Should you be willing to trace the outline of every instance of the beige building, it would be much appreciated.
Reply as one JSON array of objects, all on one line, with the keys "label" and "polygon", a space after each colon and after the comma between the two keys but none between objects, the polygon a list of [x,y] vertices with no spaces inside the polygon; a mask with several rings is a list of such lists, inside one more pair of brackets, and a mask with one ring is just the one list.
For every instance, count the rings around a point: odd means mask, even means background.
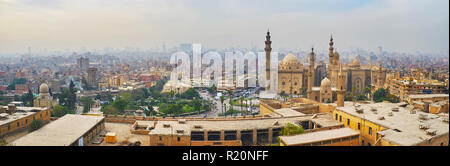
[{"label": "beige building", "polygon": [[403,103],[382,103],[362,104],[351,102],[345,102],[344,107],[336,107],[332,114],[335,119],[340,122],[344,122],[344,125],[360,133],[360,141],[362,145],[375,146],[448,146],[449,134],[448,114],[438,114],[438,115],[421,112],[419,112]]},{"label": "beige building", "polygon": [[26,129],[27,126],[34,120],[41,120],[45,123],[49,122],[50,120],[50,109],[45,107],[18,107],[14,104],[8,104],[8,106],[0,106],[0,137],[4,136],[4,135],[12,133],[21,129]]},{"label": "beige building", "polygon": [[408,96],[412,95],[425,94],[443,94],[447,92],[448,92],[448,90],[444,83],[436,80],[423,79],[419,79],[412,77],[404,77],[402,78],[393,78],[390,80],[389,93],[390,93],[399,97],[401,101],[406,101],[408,100]]},{"label": "beige building", "polygon": [[97,134],[98,134],[105,128],[104,123],[105,121],[103,116],[92,116],[82,115],[68,114],[52,122],[35,131],[24,136],[12,142],[12,145],[17,146],[84,146],[91,142]]}]

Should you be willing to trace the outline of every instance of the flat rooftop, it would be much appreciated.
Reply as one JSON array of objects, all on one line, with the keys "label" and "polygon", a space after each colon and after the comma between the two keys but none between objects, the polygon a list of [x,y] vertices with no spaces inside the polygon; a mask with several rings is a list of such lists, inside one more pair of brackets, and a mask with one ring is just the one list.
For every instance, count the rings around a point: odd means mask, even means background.
[{"label": "flat rooftop", "polygon": [[277,114],[282,116],[283,117],[299,116],[301,116],[306,115],[302,113],[294,110],[290,108],[281,108],[279,109],[274,109],[274,112]]},{"label": "flat rooftop", "polygon": [[410,95],[407,97],[411,99],[424,98],[428,98],[443,97],[447,97],[448,99],[449,95],[450,94],[418,94],[416,95]]},{"label": "flat rooftop", "polygon": [[66,115],[50,123],[35,131],[20,138],[12,143],[13,145],[18,146],[68,146],[75,142],[82,136],[105,118],[102,116],[90,116],[82,115],[66,114]]},{"label": "flat rooftop", "polygon": [[[415,145],[435,137],[449,133],[449,123],[443,121],[444,117],[448,119],[448,114],[446,116],[441,116],[417,111],[413,115],[407,107],[398,107],[402,104],[390,103],[357,104],[364,113],[357,113],[353,102],[345,102],[344,107],[337,107],[336,109],[357,117],[367,120],[387,128],[387,130],[377,132],[385,137],[383,137],[384,139],[400,145],[409,146]],[[431,136],[427,134],[426,130],[421,129],[418,127],[424,124],[428,125],[430,129],[436,130],[436,136]],[[398,112],[393,112],[391,108],[398,108]],[[370,110],[373,108],[376,109],[376,113]],[[384,117],[384,119],[380,121],[379,117]],[[426,119],[420,118],[421,116],[426,117]],[[393,116],[389,116],[390,112]]]},{"label": "flat rooftop", "polygon": [[[162,120],[158,121],[154,129],[151,130],[149,134],[152,135],[170,135],[175,134],[190,135],[191,131],[238,131],[255,130],[274,128],[280,128],[284,127],[288,123],[298,124],[302,121],[312,121],[316,123],[322,127],[329,127],[342,125],[343,123],[335,121],[330,114],[322,113],[324,114],[316,114],[315,118],[312,117],[315,115],[306,115],[294,117],[272,118],[257,119],[247,120],[186,120],[185,124],[181,124],[177,121]],[[170,127],[164,127],[164,123],[170,125]],[[183,130],[183,133],[177,133],[177,130]],[[149,121],[145,122],[143,120],[142,124],[149,123]],[[138,124],[141,124],[141,121],[138,121]],[[200,126],[200,128],[196,128],[196,126]]]},{"label": "flat rooftop", "polygon": [[[36,112],[42,111],[43,110],[47,110],[47,108],[45,107],[23,107],[17,106],[15,112],[11,115],[10,115],[6,113],[1,113],[1,115],[6,117],[6,119],[0,119],[0,126],[17,120],[20,119],[36,114]],[[8,107],[6,106],[1,106],[0,108],[2,109],[6,109],[7,111]]]},{"label": "flat rooftop", "polygon": [[334,139],[342,138],[347,137],[357,136],[360,134],[359,133],[349,128],[338,128],[340,129],[336,129],[321,131],[307,133],[291,136],[279,136],[282,141],[288,145],[294,145],[307,144],[317,142]]}]

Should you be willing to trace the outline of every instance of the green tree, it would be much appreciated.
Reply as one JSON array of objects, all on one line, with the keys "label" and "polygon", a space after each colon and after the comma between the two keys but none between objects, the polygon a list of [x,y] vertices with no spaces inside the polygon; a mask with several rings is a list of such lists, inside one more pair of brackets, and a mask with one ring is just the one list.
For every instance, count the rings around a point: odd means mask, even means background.
[{"label": "green tree", "polygon": [[279,133],[280,136],[287,136],[300,134],[304,133],[304,130],[302,126],[298,126],[291,123],[288,123]]},{"label": "green tree", "polygon": [[80,103],[84,106],[83,110],[83,114],[84,113],[88,112],[93,104],[95,103],[93,99],[89,97],[85,96],[84,96],[80,98]]},{"label": "green tree", "polygon": [[375,102],[379,102],[383,101],[383,100],[386,95],[387,94],[385,89],[381,88],[377,90],[376,90],[373,95],[373,98]]},{"label": "green tree", "polygon": [[120,94],[120,98],[125,100],[126,101],[130,101],[132,97],[132,95],[128,92],[124,92]]},{"label": "green tree", "polygon": [[97,100],[101,100],[101,96],[100,93],[96,95],[95,99]]},{"label": "green tree", "polygon": [[181,98],[186,99],[193,99],[194,97],[199,98],[200,98],[200,94],[193,88],[189,88],[189,89],[185,91],[185,92],[181,94]]},{"label": "green tree", "polygon": [[44,125],[44,122],[40,119],[36,119],[32,121],[28,127],[28,131],[31,132],[32,132],[40,128]]},{"label": "green tree", "polygon": [[72,80],[71,80],[69,85],[69,89],[67,97],[68,97],[68,106],[71,108],[75,108],[76,99],[76,95],[75,93],[76,91],[74,87],[75,86]]},{"label": "green tree", "polygon": [[112,107],[116,109],[118,113],[123,114],[125,110],[127,105],[128,105],[128,102],[124,99],[121,98],[112,102]]},{"label": "green tree", "polygon": [[384,99],[390,102],[394,103],[398,103],[399,101],[399,97],[396,96],[391,94],[389,94],[385,96]]}]

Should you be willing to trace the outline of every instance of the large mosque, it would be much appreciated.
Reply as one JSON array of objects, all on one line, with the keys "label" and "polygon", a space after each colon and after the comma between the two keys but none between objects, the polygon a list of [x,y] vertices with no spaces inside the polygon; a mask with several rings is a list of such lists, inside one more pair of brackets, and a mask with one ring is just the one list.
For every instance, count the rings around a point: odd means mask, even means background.
[{"label": "large mosque", "polygon": [[[366,86],[371,86],[376,88],[383,87],[386,77],[386,69],[381,68],[381,65],[377,66],[361,65],[359,59],[356,58],[352,63],[342,65],[339,59],[339,53],[334,48],[333,36],[331,37],[329,45],[329,61],[328,65],[323,63],[315,64],[315,57],[314,48],[309,55],[309,66],[305,67],[297,58],[294,54],[287,54],[279,64],[278,73],[278,94],[302,94],[306,91],[309,99],[325,103],[330,103],[342,98],[345,92],[350,92],[361,93]],[[271,44],[269,31],[267,34],[265,43],[266,47],[266,62],[270,59]]]}]

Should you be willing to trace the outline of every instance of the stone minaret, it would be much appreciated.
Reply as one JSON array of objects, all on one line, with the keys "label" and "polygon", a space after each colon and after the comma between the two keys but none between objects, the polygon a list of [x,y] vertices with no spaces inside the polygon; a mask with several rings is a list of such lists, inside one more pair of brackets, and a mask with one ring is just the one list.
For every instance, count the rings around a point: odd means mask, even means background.
[{"label": "stone minaret", "polygon": [[331,79],[333,78],[333,73],[332,75],[331,69],[335,68],[333,67],[334,65],[334,56],[333,49],[334,51],[333,44],[334,44],[332,34],[330,40],[329,45],[330,45],[329,50],[329,59],[328,74],[328,78],[332,78]]},{"label": "stone minaret", "polygon": [[337,98],[337,106],[339,107],[343,107],[344,105],[344,94],[346,90],[345,91],[345,87],[344,83],[345,79],[342,69],[342,65],[340,63],[340,70],[338,76],[338,81],[337,85],[338,83]]},{"label": "stone minaret", "polygon": [[272,48],[271,47],[271,43],[272,43],[270,39],[271,38],[269,30],[267,32],[265,44],[265,50],[264,48],[266,55],[266,73],[265,71],[266,76],[266,80],[269,80],[269,82],[266,82],[266,89],[267,91],[270,87],[270,64],[271,54],[270,56]]},{"label": "stone minaret", "polygon": [[312,88],[314,81],[314,63],[315,59],[314,50],[313,47],[311,52],[310,55],[309,69],[307,75],[308,79],[308,83],[307,87],[308,85],[307,94],[309,99],[314,100],[312,97]]},{"label": "stone minaret", "polygon": [[379,70],[377,76],[377,81],[378,89],[383,87],[383,78],[382,73],[383,75],[382,69],[382,65],[380,62],[379,66]]},{"label": "stone minaret", "polygon": [[329,65],[331,65],[335,64],[333,60],[334,60],[334,55],[333,50],[334,50],[333,46],[334,42],[333,41],[333,37],[331,36],[329,44],[330,45],[329,50]]}]

